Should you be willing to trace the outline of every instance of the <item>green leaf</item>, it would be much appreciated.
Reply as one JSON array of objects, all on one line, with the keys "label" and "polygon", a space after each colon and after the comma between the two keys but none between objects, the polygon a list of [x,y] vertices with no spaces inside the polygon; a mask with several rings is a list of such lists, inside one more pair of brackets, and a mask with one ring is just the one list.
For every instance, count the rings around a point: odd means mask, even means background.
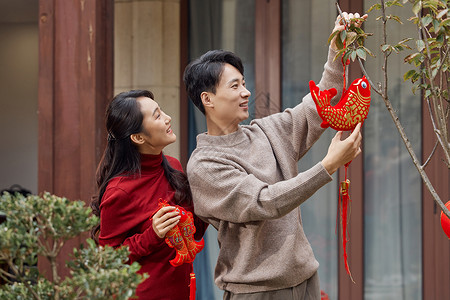
[{"label": "green leaf", "polygon": [[380,10],[382,7],[380,3],[377,3],[373,5],[367,10],[367,13],[371,12],[373,10]]},{"label": "green leaf", "polygon": [[432,23],[433,23],[434,32],[437,33],[439,32],[441,28],[441,24],[438,20],[434,19],[433,19]]},{"label": "green leaf", "polygon": [[443,27],[450,26],[450,18],[446,18],[448,19],[443,20],[440,25],[441,26]]},{"label": "green leaf", "polygon": [[345,30],[344,30],[340,32],[340,39],[342,42],[346,40],[347,35],[347,31]]},{"label": "green leaf", "polygon": [[400,53],[399,52],[404,50],[404,47],[400,45],[395,45],[394,48],[396,51],[396,53]]},{"label": "green leaf", "polygon": [[422,52],[424,50],[425,46],[425,44],[423,40],[417,40],[416,43],[416,47],[419,52]]},{"label": "green leaf", "polygon": [[337,37],[335,41],[336,46],[338,50],[341,50],[345,47],[344,46],[341,39],[338,37]]},{"label": "green leaf", "polygon": [[430,8],[434,10],[436,10],[438,7],[439,1],[435,0],[426,0],[424,1],[423,2],[423,8]]},{"label": "green leaf", "polygon": [[392,19],[396,21],[400,24],[404,24],[403,23],[400,18],[400,17],[392,15],[388,17],[390,18],[388,19]]},{"label": "green leaf", "polygon": [[419,55],[421,55],[421,53],[414,53],[412,54],[411,54],[404,58],[404,62],[406,62],[411,63],[413,59],[417,57]]},{"label": "green leaf", "polygon": [[434,68],[432,71],[432,78],[435,78],[436,74],[437,76],[438,68]]},{"label": "green leaf", "polygon": [[354,61],[355,61],[357,55],[357,51],[352,51],[351,54],[351,60]]},{"label": "green leaf", "polygon": [[364,60],[366,60],[366,51],[365,53],[364,49],[360,48],[358,48],[356,52],[357,52],[358,57],[359,57]]},{"label": "green leaf", "polygon": [[420,80],[420,74],[416,73],[411,77],[411,80],[413,83],[417,81],[419,78]]},{"label": "green leaf", "polygon": [[367,48],[363,46],[362,45],[362,49],[363,47],[366,52],[367,53],[371,56],[374,57],[376,56],[371,52],[372,51]]},{"label": "green leaf", "polygon": [[396,6],[403,7],[403,6],[400,2],[399,4],[399,0],[396,0],[392,1],[387,1],[386,3],[386,7]]},{"label": "green leaf", "polygon": [[353,52],[352,50],[348,50],[348,52],[347,50],[343,57],[343,61],[346,62],[350,57]]},{"label": "green leaf", "polygon": [[327,42],[328,44],[331,43],[332,40],[338,33],[339,35],[339,31],[336,31],[332,33],[329,37]]},{"label": "green leaf", "polygon": [[405,73],[403,77],[405,82],[406,80],[410,79],[415,73],[416,75],[416,71],[414,70],[409,70],[409,71]]},{"label": "green leaf", "polygon": [[417,1],[414,5],[412,9],[413,13],[416,15],[418,15],[422,7],[422,1]]},{"label": "green leaf", "polygon": [[436,15],[436,19],[440,19],[445,15],[448,13],[448,8],[445,9],[441,11],[441,12]]},{"label": "green leaf", "polygon": [[391,49],[391,45],[385,44],[381,46],[381,51],[384,52],[389,51],[387,50]]},{"label": "green leaf", "polygon": [[358,36],[358,34],[354,32],[350,32],[347,34],[346,45],[348,46],[352,44],[356,39]]},{"label": "green leaf", "polygon": [[91,248],[95,248],[97,246],[95,242],[95,241],[89,238],[89,239],[86,240],[86,241]]},{"label": "green leaf", "polygon": [[425,27],[429,25],[432,21],[433,20],[431,16],[430,15],[426,15],[428,16],[423,17],[421,21],[422,21],[422,22]]},{"label": "green leaf", "polygon": [[358,27],[355,27],[354,32],[358,33],[357,34],[366,36],[367,35],[362,28]]},{"label": "green leaf", "polygon": [[412,38],[406,38],[398,42],[398,44],[404,44],[409,41],[414,39]]}]

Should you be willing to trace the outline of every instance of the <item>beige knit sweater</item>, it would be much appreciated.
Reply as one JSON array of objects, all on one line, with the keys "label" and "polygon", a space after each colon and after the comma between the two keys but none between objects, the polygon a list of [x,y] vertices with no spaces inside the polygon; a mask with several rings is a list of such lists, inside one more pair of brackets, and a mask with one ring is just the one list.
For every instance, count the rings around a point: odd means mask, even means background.
[{"label": "beige knit sweater", "polygon": [[[241,125],[236,132],[222,136],[210,136],[204,133],[197,136],[197,147],[190,157],[187,168],[187,172],[193,194],[195,213],[218,229],[218,241],[220,250],[215,271],[215,282],[219,288],[235,293],[248,293],[281,289],[298,285],[312,276],[317,270],[319,265],[304,233],[299,206],[319,189],[333,179],[319,162],[309,170],[299,174],[297,163],[325,130],[320,127],[321,120],[317,113],[313,100],[308,93],[301,103],[292,109],[253,121],[250,125]],[[330,49],[319,86],[321,90],[335,87],[338,91],[338,96],[334,99],[339,99],[342,89],[342,67],[338,60],[332,62],[336,53]]]}]

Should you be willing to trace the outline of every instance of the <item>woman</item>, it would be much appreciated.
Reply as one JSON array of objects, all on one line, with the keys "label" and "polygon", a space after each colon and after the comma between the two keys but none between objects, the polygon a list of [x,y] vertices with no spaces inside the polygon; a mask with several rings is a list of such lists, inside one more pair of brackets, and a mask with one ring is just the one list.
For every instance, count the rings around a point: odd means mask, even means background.
[{"label": "woman", "polygon": [[[114,98],[107,109],[106,120],[108,143],[97,171],[98,196],[94,200],[91,205],[95,214],[100,216],[100,225],[93,230],[93,235],[98,237],[99,244],[115,247],[128,246],[130,251],[130,263],[137,261],[142,266],[139,273],[147,273],[151,276],[138,286],[136,293],[140,299],[189,299],[189,275],[192,270],[192,264],[184,264],[175,268],[168,262],[176,256],[176,250],[168,246],[164,239],[167,232],[178,224],[180,217],[173,205],[178,205],[193,213],[192,197],[188,181],[179,161],[172,157],[163,155],[162,151],[166,146],[176,141],[176,137],[171,128],[171,118],[163,112],[155,101],[152,93],[143,89],[120,93]],[[196,228],[195,239],[201,239],[208,225],[194,215],[194,224]],[[165,200],[171,205],[159,209],[158,204],[159,199]]]}]

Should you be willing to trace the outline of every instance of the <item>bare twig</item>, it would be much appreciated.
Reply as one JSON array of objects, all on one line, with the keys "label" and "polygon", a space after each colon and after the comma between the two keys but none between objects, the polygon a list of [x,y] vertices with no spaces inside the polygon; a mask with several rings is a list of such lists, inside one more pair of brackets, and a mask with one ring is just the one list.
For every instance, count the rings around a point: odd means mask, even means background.
[{"label": "bare twig", "polygon": [[444,154],[446,155],[447,162],[447,166],[449,165],[450,159],[448,148],[448,142],[446,148],[446,141],[445,143],[442,139],[442,134],[439,129],[436,125],[435,118],[432,108],[429,98],[427,98],[427,101],[429,113],[433,128],[439,143],[444,150]]},{"label": "bare twig", "polygon": [[5,281],[10,282],[10,279],[16,279],[17,277],[9,272],[6,271],[0,268],[0,278],[3,278]]},{"label": "bare twig", "polygon": [[433,149],[430,154],[428,158],[422,166],[422,167],[420,168],[425,169],[428,164],[430,161],[436,150],[439,143],[440,142],[436,141]]}]

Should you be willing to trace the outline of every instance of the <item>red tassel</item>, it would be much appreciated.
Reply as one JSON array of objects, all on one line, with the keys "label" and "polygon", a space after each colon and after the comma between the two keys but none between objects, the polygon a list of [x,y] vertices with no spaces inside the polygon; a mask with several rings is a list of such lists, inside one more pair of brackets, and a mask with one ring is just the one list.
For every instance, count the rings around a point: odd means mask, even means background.
[{"label": "red tassel", "polygon": [[347,235],[348,215],[348,211],[351,200],[350,199],[348,189],[349,191],[350,180],[347,179],[347,170],[348,164],[345,167],[345,181],[341,181],[340,190],[339,208],[341,215],[342,236],[343,250],[343,255],[345,264],[345,268],[353,283],[354,282],[348,265],[347,244],[348,240]]},{"label": "red tassel", "polygon": [[196,290],[196,280],[195,273],[190,273],[190,286],[189,284],[190,290],[190,295],[189,300],[195,300]]}]

